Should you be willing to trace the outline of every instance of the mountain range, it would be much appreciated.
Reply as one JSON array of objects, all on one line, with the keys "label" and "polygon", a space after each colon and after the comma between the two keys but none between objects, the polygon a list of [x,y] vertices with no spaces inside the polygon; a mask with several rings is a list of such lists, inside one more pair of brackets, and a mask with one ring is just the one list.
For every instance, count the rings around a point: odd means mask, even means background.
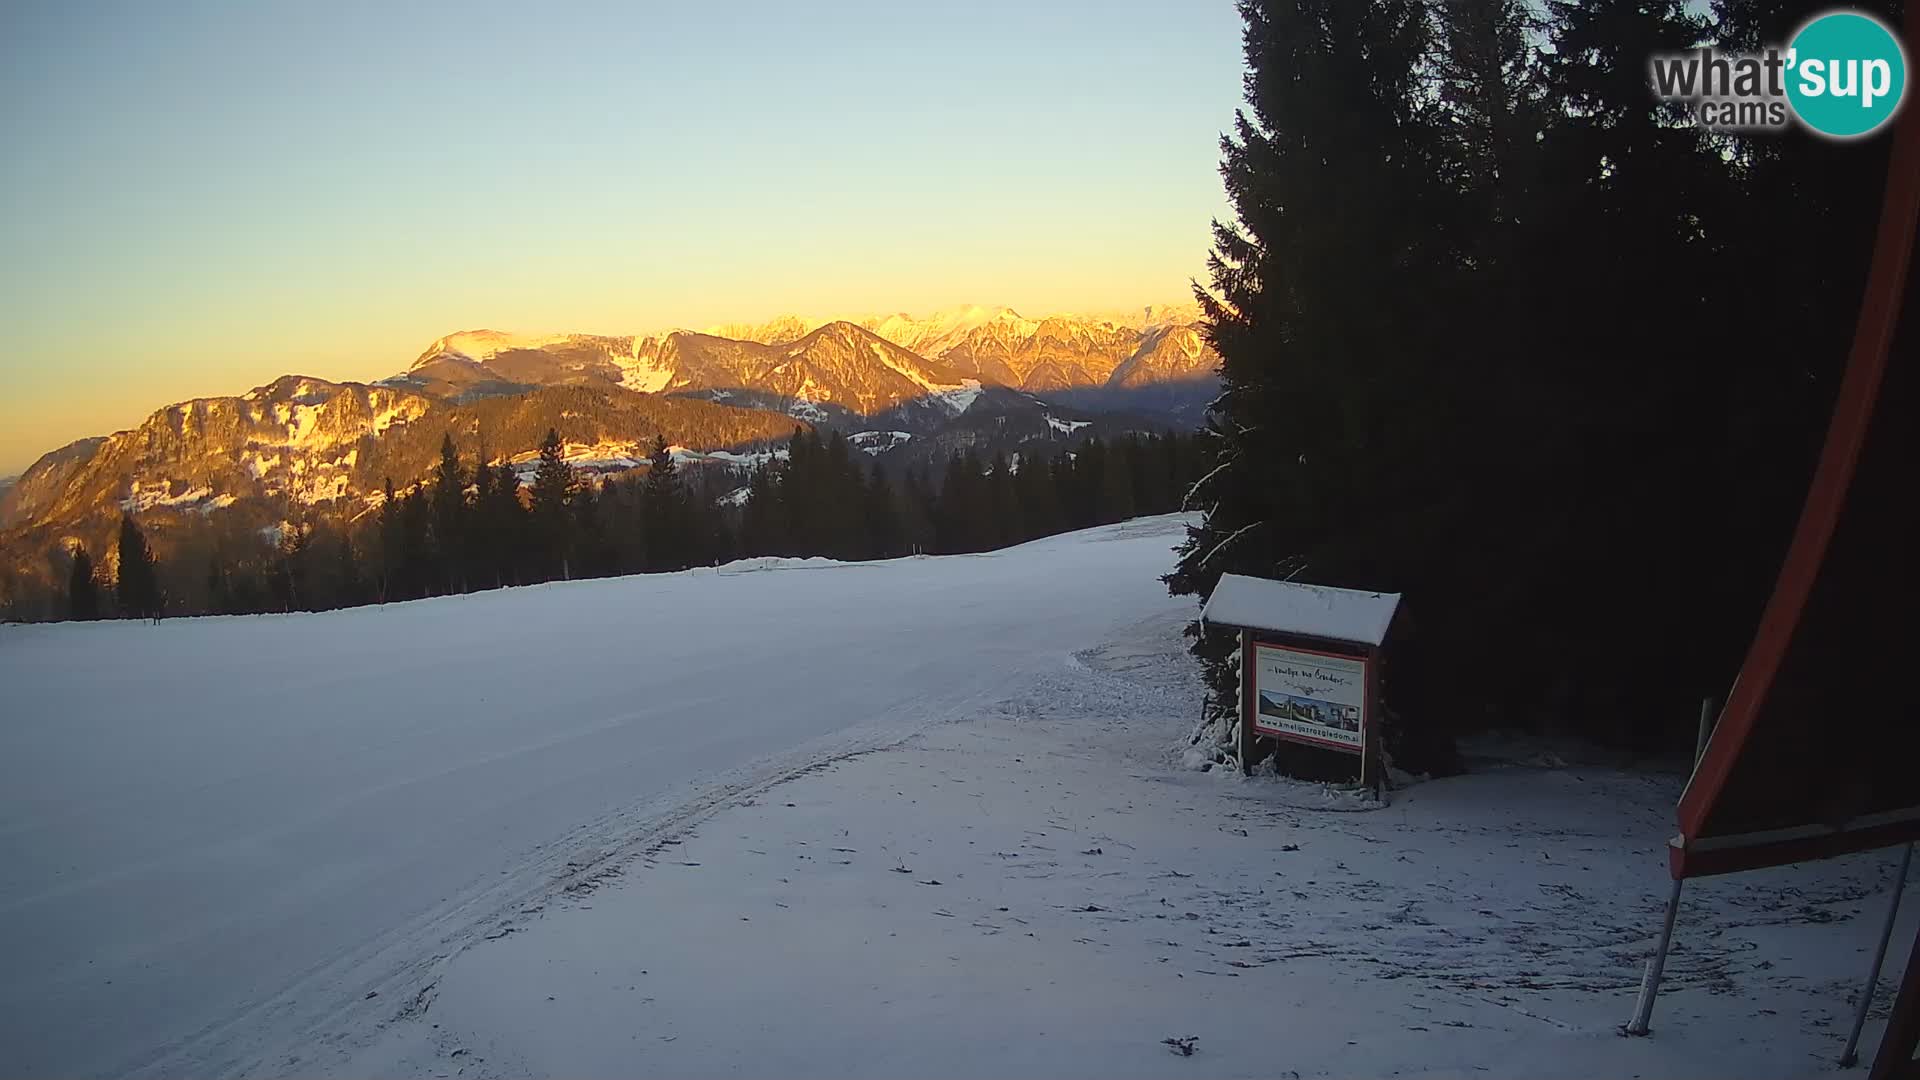
[{"label": "mountain range", "polygon": [[655,393],[702,394],[719,401],[746,392],[759,408],[773,404],[802,419],[874,418],[903,404],[947,398],[965,408],[983,386],[1020,390],[1098,406],[1104,393],[1110,405],[1125,405],[1127,393],[1152,384],[1206,379],[1216,362],[1197,330],[1197,308],[1149,307],[1131,317],[1052,316],[1030,320],[1007,308],[963,307],[918,320],[904,315],[829,320],[786,316],[761,324],[730,324],[703,331],[675,330],[658,336],[516,335],[488,330],[465,331],[436,340],[407,371],[385,382],[443,396],[502,393],[539,385],[587,385]]},{"label": "mountain range", "polygon": [[692,461],[740,462],[802,424],[839,429],[877,462],[935,463],[957,448],[1012,453],[1055,452],[1070,439],[1195,424],[1217,390],[1216,359],[1202,338],[1192,304],[1113,315],[1026,318],[1008,308],[969,306],[918,319],[903,315],[833,319],[786,316],[764,322],[626,336],[461,331],[433,341],[405,370],[371,384],[289,375],[237,397],[201,398],[166,406],[131,430],[79,440],[46,454],[0,491],[0,567],[25,568],[79,539],[98,544],[123,508],[160,520],[253,505],[253,519],[270,521],[293,503],[355,516],[376,503],[386,478],[405,488],[430,470],[443,434],[452,433],[464,453],[526,461],[549,427],[560,432],[570,459],[589,469],[633,467],[656,436],[664,436]]}]

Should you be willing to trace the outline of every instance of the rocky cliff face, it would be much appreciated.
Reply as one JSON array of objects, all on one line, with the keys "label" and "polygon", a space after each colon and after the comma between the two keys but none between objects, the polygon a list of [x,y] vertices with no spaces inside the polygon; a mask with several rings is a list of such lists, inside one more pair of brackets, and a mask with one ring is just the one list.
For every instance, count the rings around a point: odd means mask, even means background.
[{"label": "rocky cliff face", "polygon": [[85,465],[105,440],[104,436],[82,439],[44,455],[20,476],[10,480],[4,491],[0,491],[0,529],[15,521],[29,520],[35,517],[56,499],[73,473]]},{"label": "rocky cliff face", "polygon": [[363,500],[380,490],[388,477],[404,488],[432,468],[443,435],[452,433],[469,459],[484,446],[492,457],[530,454],[551,427],[573,448],[639,455],[657,434],[691,449],[720,449],[785,437],[794,425],[783,417],[706,402],[612,392],[586,387],[551,387],[520,395],[456,402],[401,388],[289,376],[242,396],[195,399],[158,410],[137,428],[100,439],[85,440],[44,457],[26,472],[7,498],[4,526],[56,524],[164,509],[207,513],[249,498],[283,499],[302,504]]}]

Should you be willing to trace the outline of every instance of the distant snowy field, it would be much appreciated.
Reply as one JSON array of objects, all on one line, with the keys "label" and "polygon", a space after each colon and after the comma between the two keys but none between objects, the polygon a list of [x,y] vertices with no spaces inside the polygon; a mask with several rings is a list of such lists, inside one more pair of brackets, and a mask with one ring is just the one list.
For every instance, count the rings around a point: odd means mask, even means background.
[{"label": "distant snowy field", "polygon": [[334,1035],[401,1006],[394,996],[501,912],[538,900],[571,870],[800,767],[990,706],[1024,678],[1143,615],[1183,608],[1157,581],[1179,536],[1179,519],[1161,517],[1054,538],[994,554],[862,564],[752,562],[725,569],[531,587],[335,613],[0,628],[0,1051],[0,1075],[209,1074],[247,1068],[285,1044]]},{"label": "distant snowy field", "polygon": [[[1885,853],[1690,884],[1651,1039],[1620,1037],[1666,892],[1663,851],[1680,779],[1497,742],[1478,746],[1480,772],[1405,788],[1382,810],[1294,782],[1179,770],[1201,693],[1178,631],[1194,610],[1159,586],[1179,520],[1163,517],[1054,538],[1001,553],[872,564],[760,561],[688,574],[549,586],[329,615],[0,630],[0,1074],[817,1077],[1806,1076],[1832,1071],[1896,861]],[[1886,1012],[1881,1000],[1863,1046],[1870,1055]],[[1196,1052],[1179,1057],[1161,1040],[1189,1037]]]}]

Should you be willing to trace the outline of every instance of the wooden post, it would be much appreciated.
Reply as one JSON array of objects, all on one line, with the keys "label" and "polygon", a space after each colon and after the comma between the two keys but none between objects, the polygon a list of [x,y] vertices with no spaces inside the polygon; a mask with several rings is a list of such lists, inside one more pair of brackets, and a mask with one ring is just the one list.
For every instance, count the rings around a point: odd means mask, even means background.
[{"label": "wooden post", "polygon": [[1373,771],[1370,766],[1373,754],[1373,684],[1372,651],[1368,649],[1361,655],[1365,674],[1363,679],[1361,715],[1362,733],[1359,776],[1359,782],[1362,789],[1371,790]]},{"label": "wooden post", "polygon": [[1363,730],[1360,779],[1362,787],[1373,791],[1377,802],[1381,799],[1385,777],[1384,765],[1380,758],[1379,746],[1381,721],[1379,685],[1379,649],[1369,646],[1364,652],[1365,676],[1363,692],[1362,720]]},{"label": "wooden post", "polygon": [[1251,775],[1250,753],[1255,735],[1252,727],[1254,711],[1258,707],[1254,649],[1250,630],[1243,627],[1240,631],[1241,671],[1241,686],[1239,708],[1239,734],[1237,751],[1244,776]]}]

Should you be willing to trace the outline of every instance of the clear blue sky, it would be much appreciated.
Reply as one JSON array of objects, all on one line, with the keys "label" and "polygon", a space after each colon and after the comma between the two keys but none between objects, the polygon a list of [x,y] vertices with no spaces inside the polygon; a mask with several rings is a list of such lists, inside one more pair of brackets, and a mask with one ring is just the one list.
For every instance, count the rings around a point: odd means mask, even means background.
[{"label": "clear blue sky", "polygon": [[0,7],[0,301],[9,343],[0,359],[0,474],[16,471],[59,443],[136,424],[149,410],[186,397],[241,392],[285,372],[368,380],[400,371],[433,337],[467,327],[624,333],[799,313],[923,312],[960,303],[1005,303],[1026,311],[1109,309],[1182,298],[1205,258],[1208,219],[1223,212],[1216,147],[1240,93],[1239,23],[1229,0],[1143,2],[603,4],[9,3]]}]

